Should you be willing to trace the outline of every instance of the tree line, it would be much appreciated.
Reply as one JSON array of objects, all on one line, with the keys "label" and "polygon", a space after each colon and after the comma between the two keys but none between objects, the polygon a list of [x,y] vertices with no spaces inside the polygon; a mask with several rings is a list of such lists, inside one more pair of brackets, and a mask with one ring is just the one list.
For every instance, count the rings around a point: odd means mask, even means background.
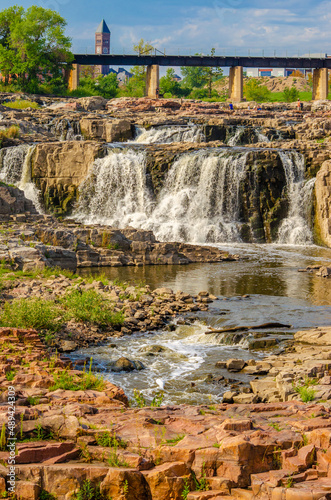
[{"label": "tree line", "polygon": [[[94,78],[94,67],[83,67],[79,86],[77,90],[69,92],[67,86],[68,76],[74,57],[71,51],[71,39],[65,35],[66,21],[57,12],[37,6],[32,6],[26,9],[17,5],[0,11],[0,88],[4,90],[63,95],[72,95],[77,97],[99,95],[109,99],[124,96],[141,97],[145,95],[146,66],[136,66],[131,69],[132,77],[120,86],[115,73]],[[173,68],[168,69],[165,76],[160,78],[159,91],[164,98],[187,98],[226,101],[228,97],[228,92],[222,69],[218,67],[181,67],[182,80],[178,82]],[[273,100],[273,95],[261,81],[252,78],[245,80],[244,93],[247,100],[261,102]],[[299,91],[293,86],[286,89],[277,100],[294,101],[300,97]],[[148,54],[154,52],[154,47],[142,39],[133,48],[134,52]],[[215,48],[209,53],[212,57],[215,53]],[[294,75],[299,77],[304,75]]]}]

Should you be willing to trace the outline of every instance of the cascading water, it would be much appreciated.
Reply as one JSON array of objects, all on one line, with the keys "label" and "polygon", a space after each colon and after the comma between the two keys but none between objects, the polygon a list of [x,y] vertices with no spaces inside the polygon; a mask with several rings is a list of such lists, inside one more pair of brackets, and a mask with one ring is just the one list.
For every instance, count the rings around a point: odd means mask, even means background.
[{"label": "cascading water", "polygon": [[73,121],[71,123],[68,119],[64,118],[59,119],[57,118],[53,118],[46,127],[61,141],[80,140],[84,139],[82,138],[79,121]]},{"label": "cascading water", "polygon": [[[262,133],[260,129],[256,128],[250,129],[244,126],[236,126],[235,128],[229,127],[227,131],[227,137],[226,141],[227,145],[232,147],[245,144],[257,142],[271,142],[266,135]],[[252,134],[246,134],[249,130]]]},{"label": "cascading water", "polygon": [[289,210],[287,218],[283,220],[279,229],[278,238],[278,243],[283,244],[292,244],[296,245],[311,244],[313,240],[311,231],[307,224],[307,218],[309,213],[310,203],[314,186],[315,178],[305,182],[304,176],[305,172],[304,157],[296,152],[289,153],[279,152],[285,173],[287,182],[287,194],[289,201]]},{"label": "cascading water", "polygon": [[205,150],[181,156],[172,166],[156,204],[152,200],[146,185],[145,158],[144,153],[128,150],[127,152],[110,154],[106,158],[96,160],[90,174],[80,188],[80,196],[75,215],[76,219],[88,223],[101,223],[124,228],[128,224],[138,228],[153,230],[157,238],[162,241],[180,241],[205,242],[238,241],[239,185],[245,171],[247,152],[231,153],[227,150],[210,152]]},{"label": "cascading water", "polygon": [[239,192],[240,182],[245,174],[247,152],[232,153],[227,150],[212,152],[204,150],[195,153],[182,155],[172,166],[160,195],[157,205],[144,225],[144,228],[153,230],[160,241],[186,241],[203,243],[214,242],[239,241],[238,222],[240,205],[239,204]]},{"label": "cascading water", "polygon": [[151,200],[146,188],[145,154],[128,149],[122,152],[112,153],[104,158],[95,161],[89,175],[80,187],[80,194],[79,203],[75,215],[76,219],[88,223],[96,223],[109,224],[118,227],[124,227],[131,224],[139,228],[141,221],[146,221],[146,215],[149,211]]},{"label": "cascading water", "polygon": [[0,180],[8,184],[18,185],[21,179],[24,161],[29,149],[29,146],[23,145],[18,146],[10,147],[0,150]]},{"label": "cascading water", "polygon": [[31,159],[36,146],[31,146],[21,145],[18,146],[1,149],[0,160],[0,180],[8,184],[13,184],[23,191],[27,199],[31,200],[39,213],[43,213],[40,201],[39,192],[37,188],[31,179]]},{"label": "cascading water", "polygon": [[[235,241],[240,241],[240,186],[247,174],[247,166],[246,162],[249,152],[244,149],[237,150],[223,149],[201,150],[181,155],[173,164],[164,181],[164,186],[155,200],[147,187],[146,156],[144,152],[128,149],[120,152],[110,152],[107,157],[95,161],[88,176],[80,188],[80,197],[74,215],[77,220],[86,223],[100,223],[122,228],[131,225],[137,228],[152,230],[159,241],[188,241],[198,243],[217,243]],[[302,156],[294,152],[279,152],[286,176],[289,205],[289,215],[281,224],[278,242],[284,244],[306,244],[312,241],[311,234],[304,215],[310,201],[314,180],[304,183],[304,165]]]},{"label": "cascading water", "polygon": [[142,144],[154,144],[156,143],[161,144],[177,142],[194,142],[196,143],[205,142],[206,139],[203,133],[201,126],[197,125],[189,125],[185,126],[166,126],[152,127],[147,130],[143,128],[138,128],[136,137],[134,142]]}]

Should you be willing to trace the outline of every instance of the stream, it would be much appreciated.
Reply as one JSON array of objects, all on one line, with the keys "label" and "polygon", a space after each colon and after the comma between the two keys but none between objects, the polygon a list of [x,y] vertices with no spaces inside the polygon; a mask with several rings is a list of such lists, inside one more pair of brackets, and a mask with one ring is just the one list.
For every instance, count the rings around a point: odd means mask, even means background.
[{"label": "stream", "polygon": [[[216,362],[231,358],[252,359],[262,359],[271,350],[249,350],[249,342],[255,337],[266,336],[277,339],[278,344],[271,351],[276,352],[283,348],[285,340],[290,339],[293,333],[300,329],[331,324],[331,289],[329,280],[318,277],[315,273],[297,272],[300,267],[331,262],[331,250],[315,246],[295,246],[237,244],[233,245],[220,245],[221,249],[241,255],[242,261],[210,264],[193,264],[186,266],[157,266],[110,268],[101,270],[110,278],[133,283],[144,282],[154,288],[164,286],[194,294],[205,289],[219,298],[210,304],[209,311],[177,318],[171,331],[157,331],[110,339],[106,345],[76,351],[71,358],[92,357],[106,378],[122,387],[128,396],[132,398],[134,388],[141,390],[148,402],[159,389],[164,389],[164,403],[171,404],[185,403],[194,404],[209,404],[221,401],[223,393],[231,388],[232,384],[248,384],[250,377],[244,374],[236,373],[229,374],[225,369],[215,368]],[[279,322],[289,324],[291,328],[245,332],[240,340],[232,344],[224,334],[205,335],[208,327],[219,328],[243,325],[256,325],[267,322]],[[123,356],[142,362],[146,369],[138,371],[113,373],[108,367],[110,362]],[[83,273],[98,272],[94,269],[85,269]]]}]

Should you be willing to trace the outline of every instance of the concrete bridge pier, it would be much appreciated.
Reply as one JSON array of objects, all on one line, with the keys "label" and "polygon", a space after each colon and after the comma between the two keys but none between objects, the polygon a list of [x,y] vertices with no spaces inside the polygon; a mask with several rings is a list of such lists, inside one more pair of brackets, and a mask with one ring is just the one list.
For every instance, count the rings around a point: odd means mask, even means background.
[{"label": "concrete bridge pier", "polygon": [[243,66],[236,66],[230,67],[229,78],[229,97],[230,101],[237,102],[241,102],[243,99]]},{"label": "concrete bridge pier", "polygon": [[312,100],[326,100],[328,97],[328,68],[317,68],[313,70],[313,91]]},{"label": "concrete bridge pier", "polygon": [[71,70],[69,71],[68,82],[68,87],[70,91],[72,90],[76,90],[79,84],[79,66],[80,65],[76,64],[71,65],[73,66]]},{"label": "concrete bridge pier", "polygon": [[146,92],[145,92],[147,97],[154,98],[158,97],[159,85],[159,65],[149,65],[148,67],[147,65],[146,82]]}]

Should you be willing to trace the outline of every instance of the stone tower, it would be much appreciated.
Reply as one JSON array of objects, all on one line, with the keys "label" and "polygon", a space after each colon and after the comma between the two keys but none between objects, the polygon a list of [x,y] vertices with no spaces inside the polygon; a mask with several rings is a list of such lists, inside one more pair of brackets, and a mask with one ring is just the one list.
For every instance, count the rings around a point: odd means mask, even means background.
[{"label": "stone tower", "polygon": [[[104,19],[103,19],[99,25],[95,33],[95,54],[110,54],[110,35],[111,37],[110,31]],[[106,76],[109,72],[109,65],[101,65],[95,67],[95,75],[96,77],[101,74]]]}]

